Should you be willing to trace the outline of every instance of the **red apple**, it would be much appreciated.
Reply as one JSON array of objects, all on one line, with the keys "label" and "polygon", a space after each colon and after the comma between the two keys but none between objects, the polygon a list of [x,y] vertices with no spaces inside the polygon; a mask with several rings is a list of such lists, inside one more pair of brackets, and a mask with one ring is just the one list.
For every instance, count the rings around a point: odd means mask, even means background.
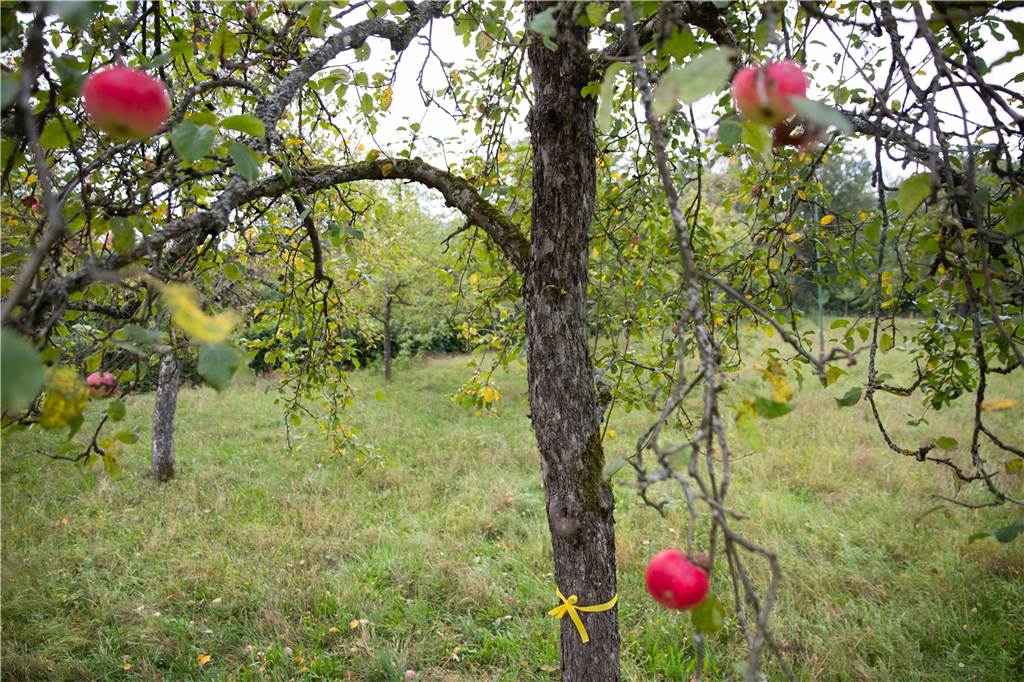
[{"label": "red apple", "polygon": [[166,87],[160,80],[140,71],[122,66],[115,66],[98,71],[89,76],[82,87],[85,108],[92,120],[98,127],[116,137],[139,139],[147,138],[160,130],[170,113],[170,98]]},{"label": "red apple", "polygon": [[690,561],[685,554],[675,549],[666,549],[655,555],[649,564],[646,573],[646,586],[648,591],[656,601],[667,608],[679,610],[685,610],[693,607],[702,602],[709,590],[708,576],[704,570]]},{"label": "red apple", "polygon": [[254,17],[258,14],[258,8],[254,5],[250,4],[244,8],[244,12],[248,15]]},{"label": "red apple", "polygon": [[43,205],[37,200],[35,200],[32,205],[32,210],[36,213],[41,215],[41,214],[45,213],[45,209]]},{"label": "red apple", "polygon": [[792,97],[806,97],[808,80],[801,66],[791,60],[766,64],[760,67],[748,67],[739,71],[732,81],[732,92],[738,108],[746,119],[769,125],[773,125],[793,115],[796,111],[791,102]]},{"label": "red apple", "polygon": [[115,375],[108,371],[97,371],[88,375],[86,383],[87,383],[90,398],[106,398],[115,395],[118,389],[118,381]]}]

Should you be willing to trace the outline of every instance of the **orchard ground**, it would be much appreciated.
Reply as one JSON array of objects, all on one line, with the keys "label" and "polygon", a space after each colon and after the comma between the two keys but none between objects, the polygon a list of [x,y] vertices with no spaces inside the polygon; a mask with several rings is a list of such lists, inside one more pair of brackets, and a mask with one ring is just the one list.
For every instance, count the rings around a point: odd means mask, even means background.
[{"label": "orchard ground", "polygon": [[[362,397],[349,419],[382,454],[383,464],[365,466],[327,453],[326,439],[310,424],[299,428],[289,452],[271,381],[245,379],[220,395],[207,388],[182,390],[177,425],[178,479],[162,487],[146,480],[152,395],[131,398],[129,423],[139,430],[140,441],[126,452],[124,477],[115,483],[34,453],[58,442],[57,435],[35,432],[6,438],[3,444],[3,679],[402,679],[410,668],[423,680],[540,680],[558,677],[557,622],[544,613],[556,604],[536,447],[527,417],[524,370],[499,375],[502,394],[497,414],[477,416],[447,399],[470,373],[464,356],[400,365],[390,386],[373,369],[355,373]],[[731,501],[750,518],[741,523],[750,537],[778,551],[785,579],[772,624],[800,680],[1007,680],[1024,678],[1024,540],[1004,545],[989,538],[968,544],[971,533],[1003,527],[1021,515],[1011,507],[970,511],[939,504],[933,494],[954,494],[950,475],[936,467],[888,452],[864,403],[839,409],[831,398],[844,394],[848,379],[826,390],[809,379],[795,397],[796,410],[780,419],[759,422],[765,447],[735,460]],[[618,558],[625,680],[688,679],[694,662],[690,618],[658,608],[643,589],[645,563],[660,548],[684,545],[686,515],[677,498],[664,519],[640,503],[627,468],[616,475]],[[710,679],[729,679],[743,652],[727,584],[717,574],[713,588],[727,604],[730,621],[708,644]],[[1018,400],[1015,408],[986,415],[1008,443],[1024,443],[1024,402],[1016,379],[996,376],[988,396]],[[927,432],[969,441],[971,395],[941,413],[930,413]],[[607,457],[627,454],[649,416],[615,413]],[[922,410],[915,400],[884,398],[885,413],[900,441],[917,445],[924,430],[906,426],[907,415]],[[906,379],[910,364],[895,352],[883,358],[883,368]],[[751,369],[733,378],[735,396],[760,383]],[[737,453],[751,452],[734,437]],[[1021,494],[1020,477],[1009,488]],[[863,376],[863,361],[850,374]]]}]

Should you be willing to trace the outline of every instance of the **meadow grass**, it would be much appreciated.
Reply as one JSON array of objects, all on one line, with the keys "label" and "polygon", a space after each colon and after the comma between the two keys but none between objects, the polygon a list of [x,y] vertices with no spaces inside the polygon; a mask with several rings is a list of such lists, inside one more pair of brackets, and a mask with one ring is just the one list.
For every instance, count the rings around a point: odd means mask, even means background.
[{"label": "meadow grass", "polygon": [[[464,356],[400,364],[389,386],[374,369],[356,373],[354,383],[361,396],[347,420],[375,445],[383,460],[365,465],[332,453],[324,436],[309,424],[296,430],[289,450],[272,381],[245,379],[219,395],[207,387],[182,390],[177,423],[178,478],[162,487],[146,479],[152,396],[132,397],[127,424],[139,430],[140,442],[125,451],[124,476],[116,482],[36,453],[57,446],[59,435],[30,431],[3,439],[2,656],[3,679],[323,679],[398,680],[411,668],[424,680],[544,680],[558,677],[557,622],[544,613],[556,604],[538,457],[527,414],[523,369],[499,375],[502,396],[497,413],[477,416],[449,399],[469,373]],[[935,466],[895,455],[884,446],[865,403],[839,410],[833,401],[851,380],[826,389],[806,380],[789,415],[760,423],[764,447],[752,451],[737,440],[730,500],[747,518],[736,526],[780,555],[784,576],[773,628],[800,680],[1007,680],[1024,678],[1024,539],[1004,545],[989,539],[968,543],[970,533],[1004,526],[1022,515],[1018,508],[967,510],[936,504],[935,494],[953,494],[951,476]],[[694,667],[690,619],[657,608],[643,590],[643,571],[649,557],[664,546],[682,546],[688,517],[672,487],[660,492],[671,500],[665,519],[640,502],[624,469],[615,478],[623,674],[629,680],[687,680]],[[883,398],[884,411],[900,441],[917,444],[931,433],[968,441],[972,405],[967,398],[931,417],[928,428],[906,426],[906,414],[921,412],[916,399]],[[714,584],[730,611],[727,626],[707,643],[710,679],[729,679],[745,655],[721,570]],[[994,378],[989,395],[1019,400],[1012,410],[986,414],[1008,443],[1024,443],[1022,387],[1014,376]],[[650,416],[614,412],[606,456],[627,455]],[[730,378],[736,396],[758,385],[753,371]],[[885,360],[896,377],[906,377],[905,361],[893,354]],[[1003,483],[1020,495],[1023,483],[1006,474]],[[755,576],[764,579],[764,566],[752,560]]]}]

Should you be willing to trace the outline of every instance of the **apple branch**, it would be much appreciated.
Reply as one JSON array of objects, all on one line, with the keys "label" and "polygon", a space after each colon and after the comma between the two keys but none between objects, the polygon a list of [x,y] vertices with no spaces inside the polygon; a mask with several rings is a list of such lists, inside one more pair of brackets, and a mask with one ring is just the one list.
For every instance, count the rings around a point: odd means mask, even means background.
[{"label": "apple branch", "polygon": [[102,259],[92,260],[63,278],[46,283],[36,296],[28,300],[29,308],[36,310],[65,299],[70,294],[83,289],[98,279],[109,279],[110,274],[161,250],[166,243],[188,236],[216,232],[225,228],[233,210],[260,198],[277,198],[293,190],[311,193],[337,185],[362,180],[411,180],[441,192],[448,204],[463,213],[469,221],[485,231],[518,271],[525,272],[528,266],[529,241],[511,221],[477,192],[466,180],[417,159],[406,159],[370,161],[342,166],[325,166],[294,171],[290,183],[280,173],[256,183],[244,183],[226,188],[210,208],[169,222],[164,227],[140,240],[127,254],[114,254]]}]

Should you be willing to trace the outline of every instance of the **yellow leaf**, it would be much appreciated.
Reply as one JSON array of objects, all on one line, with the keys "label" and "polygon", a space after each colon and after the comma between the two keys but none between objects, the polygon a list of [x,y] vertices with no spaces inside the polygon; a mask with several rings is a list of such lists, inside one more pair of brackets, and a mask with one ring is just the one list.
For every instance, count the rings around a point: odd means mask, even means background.
[{"label": "yellow leaf", "polygon": [[820,221],[820,225],[825,226],[831,224],[834,220],[836,216],[829,214],[823,217],[822,217]]},{"label": "yellow leaf", "polygon": [[792,390],[788,383],[784,378],[772,374],[770,378],[772,399],[778,402],[788,402],[793,396]]},{"label": "yellow leaf", "polygon": [[609,439],[615,439],[617,436],[617,431],[614,429],[609,428],[608,430],[607,428],[606,434]]},{"label": "yellow leaf", "polygon": [[359,623],[357,619],[353,619],[349,624],[350,629],[354,630],[358,627]]},{"label": "yellow leaf", "polygon": [[207,654],[199,654],[197,657],[197,661],[200,667],[204,667],[212,661],[212,656]]},{"label": "yellow leaf", "polygon": [[790,234],[787,238],[789,242],[794,243],[799,241],[803,238],[803,234],[798,232],[793,232],[795,233]]},{"label": "yellow leaf", "polygon": [[75,370],[66,367],[52,370],[49,375],[41,405],[40,424],[47,429],[59,429],[68,426],[81,415],[88,403],[89,398],[88,389]]},{"label": "yellow leaf", "polygon": [[390,163],[386,163],[381,166],[381,170],[382,176],[386,178],[391,172],[394,168],[394,164]]},{"label": "yellow leaf", "polygon": [[861,221],[865,221],[867,219],[867,215],[865,211],[860,211],[858,215],[858,216]]},{"label": "yellow leaf", "polygon": [[388,110],[392,102],[393,92],[392,87],[388,86],[382,93],[381,98],[381,106],[385,111]]},{"label": "yellow leaf", "polygon": [[992,399],[990,400],[983,401],[981,409],[987,411],[1000,411],[1012,409],[1017,403],[1017,401],[1010,399]]},{"label": "yellow leaf", "polygon": [[229,336],[239,321],[239,316],[233,311],[227,311],[211,316],[204,313],[198,304],[198,295],[191,286],[176,284],[169,284],[164,286],[162,291],[164,302],[171,314],[173,323],[198,343],[214,343],[222,341]]}]

